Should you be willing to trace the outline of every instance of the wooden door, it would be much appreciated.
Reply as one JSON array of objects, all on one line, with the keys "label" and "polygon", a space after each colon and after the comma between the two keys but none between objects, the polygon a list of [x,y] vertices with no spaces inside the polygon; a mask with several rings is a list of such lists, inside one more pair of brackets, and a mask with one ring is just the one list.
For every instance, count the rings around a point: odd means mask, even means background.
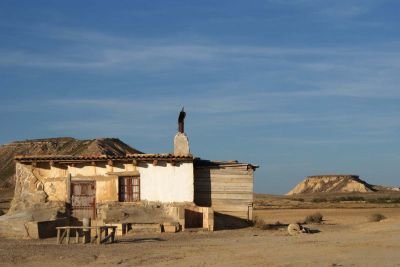
[{"label": "wooden door", "polygon": [[185,209],[184,216],[185,214],[185,228],[202,228],[203,226],[203,213],[198,211],[188,210],[190,209]]},{"label": "wooden door", "polygon": [[88,218],[96,219],[96,192],[95,181],[71,181],[71,200],[72,216],[79,219]]}]

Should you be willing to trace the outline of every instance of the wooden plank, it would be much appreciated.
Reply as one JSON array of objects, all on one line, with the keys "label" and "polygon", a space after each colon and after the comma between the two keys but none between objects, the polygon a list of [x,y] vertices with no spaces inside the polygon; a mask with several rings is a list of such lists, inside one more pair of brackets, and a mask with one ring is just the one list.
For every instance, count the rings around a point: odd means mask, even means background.
[{"label": "wooden plank", "polygon": [[236,179],[228,180],[224,179],[218,180],[212,180],[200,179],[194,180],[194,185],[210,185],[214,184],[219,185],[227,185],[232,184],[233,186],[242,185],[252,185],[253,187],[253,181],[248,179],[242,179],[238,178]]},{"label": "wooden plank", "polygon": [[210,192],[208,191],[198,191],[195,193],[195,197],[204,198],[219,199],[245,199],[249,198],[253,199],[253,196],[252,191],[245,192],[243,191],[233,191],[229,192],[223,191],[213,191],[210,195]]},{"label": "wooden plank", "polygon": [[253,189],[253,183],[222,183],[216,182],[212,183],[206,182],[200,182],[198,181],[194,183],[195,186],[208,188],[213,187],[228,187],[226,188],[233,187],[246,187],[244,188],[251,187],[249,188]]},{"label": "wooden plank", "polygon": [[227,175],[246,176],[253,176],[253,173],[246,171],[195,171],[194,174],[195,178],[197,176],[207,177],[221,175]]},{"label": "wooden plank", "polygon": [[225,206],[227,207],[232,206],[232,207],[239,206],[244,206],[246,207],[252,204],[254,202],[246,200],[238,201],[229,200],[221,201],[217,201],[213,200],[211,204],[212,204],[213,208],[215,206],[220,206],[218,207]]},{"label": "wooden plank", "polygon": [[78,245],[79,241],[79,233],[77,228],[76,231],[76,235],[75,239],[76,239],[75,241]]},{"label": "wooden plank", "polygon": [[71,233],[70,228],[69,228],[67,229],[66,230],[67,234],[66,239],[66,243],[69,244],[70,242],[70,231]]},{"label": "wooden plank", "polygon": [[238,212],[222,211],[214,211],[221,214],[226,215],[242,218],[243,219],[247,219],[248,216],[248,212]]},{"label": "wooden plank", "polygon": [[228,212],[247,212],[249,210],[248,205],[238,206],[230,206],[232,205],[226,206],[222,206],[216,205],[218,206],[213,205],[212,208],[217,212],[221,211]]},{"label": "wooden plank", "polygon": [[57,244],[61,244],[60,241],[61,241],[60,236],[61,238],[61,232],[60,234],[61,230],[62,229],[57,228]]},{"label": "wooden plank", "polygon": [[194,180],[194,184],[197,185],[197,184],[202,185],[209,185],[216,184],[223,185],[221,184],[227,185],[232,184],[233,186],[244,185],[253,185],[253,180],[247,179],[241,179],[239,178],[235,179],[235,178],[231,180],[224,179],[218,180],[214,180],[200,179]]},{"label": "wooden plank", "polygon": [[102,243],[106,243],[110,238],[111,243],[113,243],[113,237],[112,237],[114,233],[112,232],[109,234],[106,233],[106,235],[102,241],[100,242]]},{"label": "wooden plank", "polygon": [[195,173],[194,175],[195,179],[204,179],[206,178],[211,179],[230,178],[247,178],[252,179],[253,177],[253,175],[249,174],[229,173],[216,173],[212,174],[206,173]]},{"label": "wooden plank", "polygon": [[67,232],[65,229],[62,234],[60,239],[60,243],[58,244],[62,244],[64,238]]},{"label": "wooden plank", "polygon": [[97,234],[97,243],[98,245],[101,244],[102,234],[102,230],[103,229],[99,228]]},{"label": "wooden plank", "polygon": [[[226,198],[224,199],[219,199],[213,198],[213,199],[202,197],[204,198],[195,197],[195,202],[198,203],[202,203],[204,202],[212,204],[214,201],[214,203],[218,203],[218,201],[226,201],[231,200]],[[249,198],[244,198],[244,197],[241,199],[237,199],[243,201],[242,203],[252,203],[253,201],[253,199],[248,197]]]},{"label": "wooden plank", "polygon": [[242,192],[253,192],[253,184],[233,184],[215,183],[210,185],[212,186],[205,184],[197,184],[196,182],[195,187],[194,185],[195,190],[202,192],[201,191],[205,192],[210,190],[210,188],[212,192],[218,191],[229,192],[233,192],[237,191]]},{"label": "wooden plank", "polygon": [[194,170],[194,176],[206,176],[223,175],[253,175],[252,173],[246,170]]}]

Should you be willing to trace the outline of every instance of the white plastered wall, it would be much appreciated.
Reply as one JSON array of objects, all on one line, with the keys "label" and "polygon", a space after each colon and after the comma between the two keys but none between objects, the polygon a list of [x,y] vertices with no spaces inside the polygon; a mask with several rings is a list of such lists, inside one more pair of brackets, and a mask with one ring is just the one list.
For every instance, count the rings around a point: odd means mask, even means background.
[{"label": "white plastered wall", "polygon": [[[194,175],[192,162],[177,162],[175,166],[170,163],[160,161],[154,165],[150,162],[144,162],[135,167],[132,163],[122,163],[111,166],[103,163],[94,166],[90,163],[81,163],[60,168],[56,166],[50,166],[46,163],[36,169],[41,176],[45,187],[45,191],[49,196],[49,200],[66,200],[66,188],[67,176],[71,174],[73,180],[96,180],[96,201],[101,202],[114,201],[118,201],[118,172],[122,173],[129,171],[138,170],[140,174],[140,199],[146,201],[173,202],[193,202],[194,198]],[[110,171],[114,175],[108,175]]]},{"label": "white plastered wall", "polygon": [[194,184],[193,163],[179,163],[175,166],[169,163],[163,166],[149,164],[145,167],[137,167],[140,174],[140,180],[141,200],[167,202],[193,202],[194,196]]}]

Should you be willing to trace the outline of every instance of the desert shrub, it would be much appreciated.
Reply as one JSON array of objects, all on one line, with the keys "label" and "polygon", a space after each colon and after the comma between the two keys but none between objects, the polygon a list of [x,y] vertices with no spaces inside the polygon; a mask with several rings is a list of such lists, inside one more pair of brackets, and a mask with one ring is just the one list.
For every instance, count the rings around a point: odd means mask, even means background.
[{"label": "desert shrub", "polygon": [[253,226],[260,229],[266,224],[265,221],[257,216],[256,216],[253,221]]},{"label": "desert shrub", "polygon": [[0,211],[0,216],[4,215],[5,214],[1,208]]},{"label": "desert shrub", "polygon": [[321,213],[318,212],[311,214],[305,217],[304,222],[305,224],[316,223],[322,223],[323,221],[323,215]]},{"label": "desert shrub", "polygon": [[363,201],[365,200],[364,197],[360,196],[347,196],[339,198],[339,201]]},{"label": "desert shrub", "polygon": [[262,219],[256,216],[254,220],[253,221],[253,226],[262,230],[275,230],[279,228],[282,224],[278,221],[274,224],[268,224]]},{"label": "desert shrub", "polygon": [[373,214],[369,217],[369,221],[372,222],[378,222],[384,219],[385,219],[387,218],[383,215],[379,213],[375,213]]},{"label": "desert shrub", "polygon": [[294,198],[291,200],[296,201],[303,202],[306,201],[302,198]]},{"label": "desert shrub", "polygon": [[365,201],[365,198],[361,196],[340,196],[342,197],[337,197],[330,199],[330,202],[333,203],[341,202],[352,201]]},{"label": "desert shrub", "polygon": [[328,201],[327,198],[314,198],[313,197],[312,202],[316,203],[327,202]]},{"label": "desert shrub", "polygon": [[400,203],[400,198],[383,197],[379,197],[379,198],[372,199],[368,199],[367,202],[371,203],[375,203],[379,204],[384,203]]}]

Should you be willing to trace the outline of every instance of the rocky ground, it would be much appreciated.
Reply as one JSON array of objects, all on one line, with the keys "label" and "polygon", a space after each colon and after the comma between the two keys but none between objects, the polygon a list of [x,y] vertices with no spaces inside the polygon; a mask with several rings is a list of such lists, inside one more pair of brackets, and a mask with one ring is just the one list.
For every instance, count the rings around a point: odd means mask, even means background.
[{"label": "rocky ground", "polygon": [[[267,223],[275,224],[278,220],[281,225],[303,220],[305,216],[316,211],[320,212],[324,218],[324,224],[306,225],[317,232],[312,234],[303,234],[296,236],[289,236],[284,226],[265,230],[254,228],[208,232],[185,232],[173,234],[154,234],[127,236],[119,239],[117,244],[103,245],[56,245],[56,239],[32,240],[18,240],[0,239],[0,261],[2,266],[160,266],[396,266],[400,265],[400,241],[398,237],[400,233],[400,208],[355,208],[339,209],[331,208],[329,209],[268,209],[255,211],[255,215],[262,219]],[[371,214],[382,214],[387,218],[379,222],[370,221]]]}]

